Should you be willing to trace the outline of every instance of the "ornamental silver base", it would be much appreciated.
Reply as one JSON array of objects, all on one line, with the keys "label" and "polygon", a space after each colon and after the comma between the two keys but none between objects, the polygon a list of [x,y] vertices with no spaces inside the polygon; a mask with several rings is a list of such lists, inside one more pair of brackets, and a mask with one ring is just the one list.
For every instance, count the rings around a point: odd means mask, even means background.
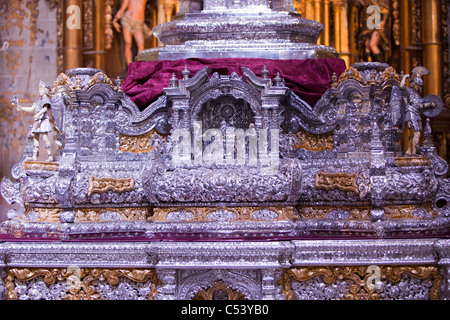
[{"label": "ornamental silver base", "polygon": [[0,244],[0,291],[2,298],[15,299],[144,299],[183,300],[195,298],[218,298],[219,292],[227,298],[257,299],[450,299],[450,240],[434,239],[406,239],[402,240],[333,240],[246,242],[123,242],[119,243],[103,242],[84,243],[40,242],[9,242]]}]

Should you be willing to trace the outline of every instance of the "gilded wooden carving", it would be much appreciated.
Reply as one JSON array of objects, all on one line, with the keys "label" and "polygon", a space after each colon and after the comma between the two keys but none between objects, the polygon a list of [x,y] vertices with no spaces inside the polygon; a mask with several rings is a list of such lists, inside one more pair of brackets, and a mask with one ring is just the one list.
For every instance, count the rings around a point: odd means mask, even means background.
[{"label": "gilded wooden carving", "polygon": [[[306,281],[312,278],[318,277],[323,284],[330,285],[337,281],[349,281],[350,285],[347,292],[344,293],[344,299],[349,300],[381,300],[380,290],[370,285],[374,273],[366,266],[339,266],[335,267],[329,266],[317,266],[313,267],[298,267],[290,269],[284,269],[280,283],[283,287],[282,292],[289,301],[295,298],[291,288],[292,280],[300,282]],[[438,300],[442,279],[439,270],[436,266],[378,266],[380,272],[378,280],[384,282],[399,283],[403,275],[408,275],[416,279],[433,281],[429,296],[429,300]]]},{"label": "gilded wooden carving", "polygon": [[59,282],[64,282],[68,283],[67,295],[64,300],[101,300],[105,298],[99,293],[97,288],[93,283],[94,279],[114,286],[120,283],[121,278],[127,278],[132,281],[137,282],[142,282],[151,281],[151,289],[147,299],[152,300],[157,293],[157,287],[160,283],[154,269],[119,269],[97,268],[7,268],[5,281],[6,297],[9,300],[17,300],[18,296],[15,287],[17,281],[27,282],[37,277],[42,276],[45,284],[50,285]]},{"label": "gilded wooden carving", "polygon": [[351,79],[355,80],[359,82],[364,85],[367,85],[367,82],[362,75],[357,69],[353,67],[349,67],[344,73],[342,73],[340,77],[338,82],[340,83],[346,80]]},{"label": "gilded wooden carving", "polygon": [[183,208],[179,207],[173,208],[153,208],[154,213],[151,220],[155,222],[161,222],[176,221],[185,222],[226,221],[291,221],[297,219],[297,215],[295,212],[293,207],[269,207],[265,208],[257,207],[228,207],[224,208],[198,207]]},{"label": "gilded wooden carving", "polygon": [[394,165],[398,167],[423,166],[430,166],[431,162],[430,158],[424,157],[397,157],[396,159],[395,157]]},{"label": "gilded wooden carving", "polygon": [[313,207],[309,206],[307,207],[301,207],[297,208],[300,217],[304,219],[325,219],[330,218],[330,215],[337,214],[342,220],[345,216],[347,220],[370,220],[370,207],[341,207],[323,206],[319,206]]},{"label": "gilded wooden carving", "polygon": [[294,144],[294,149],[298,149],[302,148],[311,151],[320,151],[329,150],[333,148],[334,142],[332,133],[328,134],[318,135],[312,134],[304,130],[300,130],[296,135],[298,142]]},{"label": "gilded wooden carving", "polygon": [[109,221],[113,221],[117,220],[124,221],[146,221],[148,218],[148,208],[86,208],[84,209],[79,209],[75,210],[75,222],[88,222]]},{"label": "gilded wooden carving", "polygon": [[59,169],[59,163],[46,161],[25,161],[23,164],[24,169],[30,171],[36,170],[43,171],[58,171]]},{"label": "gilded wooden carving", "polygon": [[358,173],[354,173],[352,174],[343,172],[343,173],[340,172],[334,173],[316,172],[314,186],[317,189],[321,189],[329,191],[336,189],[344,191],[350,191],[358,194],[358,187],[356,183],[358,177]]},{"label": "gilded wooden carving", "polygon": [[88,195],[91,195],[93,193],[103,193],[111,190],[112,191],[120,193],[126,191],[130,191],[134,189],[134,179],[130,177],[131,178],[100,178],[93,176],[89,175],[89,182]]},{"label": "gilded wooden carving", "polygon": [[142,135],[138,136],[129,136],[121,134],[119,138],[120,144],[120,151],[126,152],[139,153],[147,153],[153,150],[155,146],[155,141],[161,138],[161,141],[165,141],[167,137],[161,137],[155,130],[151,130],[151,131]]}]

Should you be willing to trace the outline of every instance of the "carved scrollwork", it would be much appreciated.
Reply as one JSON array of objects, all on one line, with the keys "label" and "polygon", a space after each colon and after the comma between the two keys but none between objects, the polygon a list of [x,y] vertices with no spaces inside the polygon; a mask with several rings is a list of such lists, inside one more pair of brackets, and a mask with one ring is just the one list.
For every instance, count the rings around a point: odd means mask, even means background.
[{"label": "carved scrollwork", "polygon": [[119,193],[127,191],[130,191],[134,189],[134,179],[130,177],[131,178],[100,178],[93,176],[89,175],[89,182],[88,195],[91,195],[93,193],[103,193],[111,190],[115,192]]},{"label": "carved scrollwork", "polygon": [[124,152],[141,153],[147,153],[151,151],[155,148],[161,148],[162,143],[167,140],[167,137],[163,137],[158,134],[155,129],[154,129],[144,135],[136,136],[119,135],[120,151]]},{"label": "carved scrollwork", "polygon": [[334,145],[333,135],[331,134],[315,135],[310,133],[303,130],[299,130],[296,134],[298,141],[299,142],[294,145],[294,149],[298,149],[300,148],[311,151],[318,151],[331,150]]},{"label": "carved scrollwork", "polygon": [[117,91],[118,88],[114,85],[113,81],[102,71],[99,71],[93,76],[89,79],[85,87],[83,88],[86,90],[88,89],[95,84],[97,84],[101,83],[109,85],[112,88]]},{"label": "carved scrollwork", "polygon": [[[439,296],[442,279],[438,267],[434,266],[374,266],[375,268],[371,268],[366,266],[334,267],[325,266],[323,267],[299,267],[284,270],[281,281],[285,297],[290,300],[297,299],[305,299],[308,292],[314,292],[317,298],[323,294],[313,291],[319,290],[317,284],[322,284],[322,288],[328,288],[323,295],[323,299],[368,300],[395,299],[403,291],[409,299],[423,299],[438,300]],[[411,291],[408,296],[408,290],[403,288],[411,285]],[[378,273],[372,273],[376,269]]]},{"label": "carved scrollwork", "polygon": [[307,206],[298,208],[299,216],[303,219],[319,219],[342,220],[370,220],[370,207],[343,207],[321,206]]},{"label": "carved scrollwork", "polygon": [[352,79],[357,81],[363,85],[367,85],[367,81],[364,78],[360,71],[359,71],[354,67],[349,67],[344,73],[343,72],[339,78],[338,83],[342,83],[343,82],[346,80]]},{"label": "carved scrollwork", "polygon": [[[145,298],[152,300],[157,293],[157,287],[160,283],[154,269],[112,269],[67,267],[69,268],[55,268],[51,269],[41,268],[9,268],[5,271],[7,275],[5,280],[6,296],[7,300],[15,300],[20,299],[22,295],[26,295],[30,299],[40,299],[43,297],[47,298],[71,300],[102,300],[114,295],[114,288],[124,282],[125,278],[132,282],[131,286],[142,283],[148,284],[147,295]],[[18,282],[25,282],[25,290],[17,291]],[[33,283],[33,280],[41,276],[43,280],[40,284]],[[123,295],[121,299],[128,299],[131,291],[127,294]],[[33,292],[39,287],[41,292]],[[49,287],[53,287],[53,292]]]},{"label": "carved scrollwork", "polygon": [[351,173],[353,174],[342,172],[332,173],[320,172],[316,172],[314,186],[317,189],[321,189],[329,191],[336,189],[344,191],[350,191],[358,194],[358,187],[356,183],[359,173]]},{"label": "carved scrollwork", "polygon": [[[249,167],[237,167],[231,172],[225,169],[193,168],[178,168],[173,171],[166,170],[162,165],[144,169],[143,176],[143,184],[145,193],[149,202],[201,202],[224,201],[237,203],[255,201],[259,202],[272,201],[296,201],[301,193],[301,169],[296,161],[285,161],[280,163],[280,169],[273,174],[269,175],[261,173],[260,169]],[[266,183],[269,178],[270,184]]]},{"label": "carved scrollwork", "polygon": [[236,221],[292,221],[296,219],[296,215],[294,212],[294,208],[289,206],[285,207],[232,207],[224,208],[196,207],[184,208],[180,207],[170,208],[153,208],[154,213],[151,219],[155,222],[189,222]]},{"label": "carved scrollwork", "polygon": [[148,209],[144,208],[94,208],[90,209],[87,208],[83,209],[79,209],[75,210],[75,222],[88,222],[111,221],[147,221],[149,214]]}]

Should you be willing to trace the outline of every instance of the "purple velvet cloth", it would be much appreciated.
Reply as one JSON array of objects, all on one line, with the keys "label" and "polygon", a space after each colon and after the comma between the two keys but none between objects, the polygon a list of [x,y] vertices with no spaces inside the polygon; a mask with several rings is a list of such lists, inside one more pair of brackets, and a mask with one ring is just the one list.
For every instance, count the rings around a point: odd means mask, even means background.
[{"label": "purple velvet cloth", "polygon": [[235,72],[242,76],[241,67],[246,67],[259,76],[264,64],[269,72],[269,78],[276,77],[277,71],[284,80],[286,85],[302,99],[309,104],[313,106],[331,85],[331,78],[334,72],[339,77],[346,69],[344,59],[315,59],[293,60],[278,60],[254,58],[236,58],[202,59],[194,58],[190,59],[182,59],[171,61],[164,60],[156,61],[142,61],[134,62],[129,65],[127,77],[121,86],[123,90],[138,107],[142,110],[157,99],[163,92],[163,88],[168,87],[173,73],[181,80],[181,74],[186,64],[191,72],[190,77],[202,68],[208,66],[212,72],[217,72],[222,75],[228,75]]}]

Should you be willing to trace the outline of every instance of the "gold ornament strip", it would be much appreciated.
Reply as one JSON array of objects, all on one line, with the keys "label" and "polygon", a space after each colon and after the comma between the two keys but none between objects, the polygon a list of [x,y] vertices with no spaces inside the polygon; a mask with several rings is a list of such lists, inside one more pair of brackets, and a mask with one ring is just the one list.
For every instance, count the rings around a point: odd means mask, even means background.
[{"label": "gold ornament strip", "polygon": [[[348,220],[371,220],[370,215],[371,207],[352,207],[346,206],[342,207],[326,206],[306,206],[304,207],[297,207],[298,214],[303,219],[330,219],[330,214],[335,213],[336,215],[333,219]],[[438,213],[432,209],[430,204],[426,204],[422,205],[404,205],[384,206],[384,220],[405,219],[423,219],[431,216],[432,217],[438,216]],[[414,210],[421,210],[422,212],[419,211],[416,215]],[[336,217],[341,216],[340,218]]]},{"label": "gold ornament strip", "polygon": [[156,269],[119,269],[97,268],[70,268],[53,268],[49,269],[43,268],[8,268],[5,270],[7,275],[4,282],[6,290],[6,300],[17,300],[18,296],[15,290],[15,285],[16,281],[26,282],[40,276],[44,276],[44,282],[49,285],[61,282],[66,282],[69,284],[65,300],[100,300],[103,298],[92,283],[94,280],[105,281],[111,285],[117,285],[122,277],[135,282],[141,282],[151,281],[151,290],[148,296],[148,300],[153,300],[158,291],[156,287],[162,283],[157,278]]},{"label": "gold ornament strip", "polygon": [[329,219],[329,214],[335,211],[343,211],[348,212],[348,216],[345,220],[370,220],[370,207],[341,207],[325,206],[321,206],[313,207],[309,206],[307,207],[299,207],[297,208],[299,215],[302,219]]},{"label": "gold ornament strip", "polygon": [[120,216],[120,221],[145,221],[149,218],[148,208],[84,208],[75,210],[75,218],[74,222],[89,222],[110,221],[114,221],[116,215]]},{"label": "gold ornament strip", "polygon": [[358,194],[358,187],[356,183],[358,177],[358,173],[352,173],[354,174],[346,173],[333,173],[317,172],[315,176],[315,180],[314,185],[315,189],[321,189],[329,191],[336,189],[343,191],[350,191]]},{"label": "gold ornament strip", "polygon": [[59,169],[59,164],[54,162],[46,161],[25,161],[23,164],[23,168],[28,171],[58,171]]},{"label": "gold ornament strip", "polygon": [[93,193],[104,193],[111,190],[112,191],[119,193],[127,191],[130,191],[134,189],[134,179],[130,177],[131,178],[100,178],[89,175],[89,180],[88,197]]},{"label": "gold ornament strip", "polygon": [[167,137],[163,137],[158,134],[155,129],[154,129],[149,132],[139,136],[129,136],[121,134],[119,136],[120,151],[126,152],[137,153],[147,153],[152,151],[155,145],[156,141],[159,137],[161,141],[165,141]]},{"label": "gold ornament strip", "polygon": [[296,135],[298,142],[294,144],[294,149],[299,149],[301,148],[310,151],[322,151],[329,150],[333,149],[334,143],[333,137],[333,133],[328,134],[316,135],[303,130],[300,130]]},{"label": "gold ornament strip", "polygon": [[394,165],[398,167],[402,167],[421,166],[430,166],[431,162],[430,158],[424,157],[396,157],[394,161]]},{"label": "gold ornament strip", "polygon": [[[425,218],[429,215],[433,217],[437,216],[439,214],[432,209],[430,204],[426,204],[422,206],[420,205],[406,205],[388,206],[384,207],[385,214],[384,215],[384,219],[388,220],[395,219],[418,219]],[[422,209],[428,214],[422,217],[414,215],[414,211],[417,209]]]},{"label": "gold ornament strip", "polygon": [[[27,217],[22,217],[19,219],[24,220],[27,222],[46,222],[59,223],[60,221],[60,214],[63,210],[59,208],[32,208],[27,211],[26,216]],[[31,216],[32,212],[36,214],[38,216],[34,218]]]},{"label": "gold ornament strip", "polygon": [[[373,273],[368,266],[340,266],[336,267],[330,266],[316,267],[299,267],[283,270],[282,277],[279,283],[283,287],[282,292],[288,300],[293,300],[294,296],[291,286],[293,280],[301,282],[308,280],[315,277],[319,277],[324,283],[329,285],[337,281],[343,282],[349,280],[351,284],[348,288],[348,290],[344,295],[344,299],[349,300],[380,300],[381,296],[375,287],[371,286],[373,277]],[[392,283],[398,283],[404,274],[406,274],[420,280],[432,280],[432,287],[430,293],[430,300],[438,300],[440,290],[442,283],[442,277],[437,266],[374,266],[379,268],[379,281],[388,281]]]},{"label": "gold ornament strip", "polygon": [[154,222],[203,222],[226,221],[230,222],[243,221],[292,221],[297,219],[297,215],[294,211],[294,207],[221,207],[217,208],[203,207],[177,207],[173,208],[153,208],[154,215],[150,218]]}]

